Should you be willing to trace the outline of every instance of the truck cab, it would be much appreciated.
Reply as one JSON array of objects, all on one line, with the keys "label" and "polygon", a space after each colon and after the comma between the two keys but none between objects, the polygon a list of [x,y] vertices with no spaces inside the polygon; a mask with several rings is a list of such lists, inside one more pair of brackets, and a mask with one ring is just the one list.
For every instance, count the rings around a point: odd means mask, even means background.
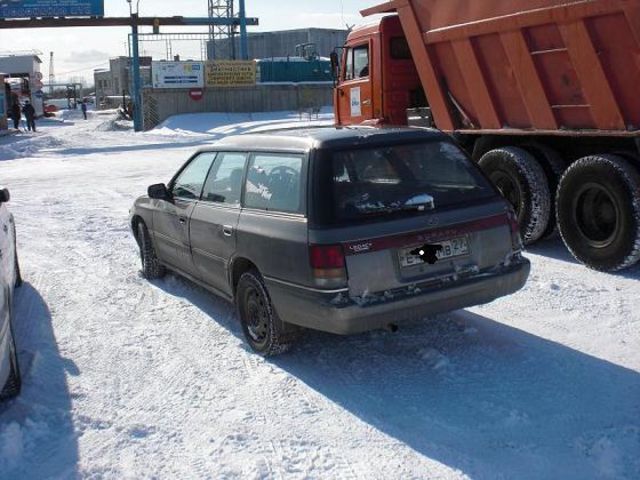
[{"label": "truck cab", "polygon": [[373,125],[408,125],[407,110],[427,107],[427,101],[405,36],[398,16],[388,16],[373,24],[367,25],[353,31],[350,35],[343,49],[339,70],[338,83],[334,93],[334,103],[336,111],[336,122],[340,125],[368,124]]}]

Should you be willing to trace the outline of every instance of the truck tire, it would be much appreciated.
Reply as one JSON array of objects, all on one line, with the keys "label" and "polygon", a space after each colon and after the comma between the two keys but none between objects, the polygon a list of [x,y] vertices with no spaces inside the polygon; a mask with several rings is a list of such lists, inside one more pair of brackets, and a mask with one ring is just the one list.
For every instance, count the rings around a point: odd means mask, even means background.
[{"label": "truck tire", "polygon": [[542,167],[535,157],[522,148],[512,147],[506,147],[489,151],[480,159],[479,164],[481,168],[516,211],[521,230],[523,241],[526,245],[532,244],[541,238],[548,227],[551,208],[549,184]]},{"label": "truck tire", "polygon": [[241,275],[238,284],[236,298],[238,313],[245,338],[252,349],[257,353],[266,357],[274,356],[284,353],[289,350],[300,337],[301,329],[282,322],[273,308],[269,294],[260,274],[255,270],[251,270]]},{"label": "truck tire", "polygon": [[166,269],[160,262],[156,254],[151,237],[145,224],[143,221],[139,221],[137,226],[138,236],[138,241],[140,249],[140,254],[142,269],[142,274],[145,279],[152,280],[164,277],[166,273]]},{"label": "truck tire", "polygon": [[548,182],[550,196],[549,197],[550,212],[549,221],[546,229],[541,238],[546,239],[555,236],[558,232],[556,219],[555,200],[557,190],[560,180],[566,169],[566,164],[558,152],[547,146],[536,143],[524,145],[524,148],[532,154],[538,161],[542,167]]},{"label": "truck tire", "polygon": [[560,233],[565,244],[576,259],[593,269],[601,271],[619,271],[636,263],[640,258],[640,172],[628,159],[615,155],[596,155],[582,158],[570,166],[561,179],[556,200],[557,217]]}]

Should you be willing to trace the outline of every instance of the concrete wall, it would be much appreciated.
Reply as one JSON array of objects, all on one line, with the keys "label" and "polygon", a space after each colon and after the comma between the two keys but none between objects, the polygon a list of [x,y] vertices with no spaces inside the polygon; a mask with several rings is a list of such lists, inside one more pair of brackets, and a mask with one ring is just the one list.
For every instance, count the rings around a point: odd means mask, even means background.
[{"label": "concrete wall", "polygon": [[203,99],[196,101],[189,96],[189,90],[163,90],[145,89],[143,93],[144,127],[146,131],[153,128],[171,116],[177,114],[215,112],[238,113],[280,111],[305,111],[333,104],[333,88],[331,84],[293,84],[271,85],[265,84],[248,87],[242,87],[211,89],[205,89]]},{"label": "concrete wall", "polygon": [[[315,43],[317,52],[321,56],[328,57],[335,47],[344,45],[348,34],[348,30],[338,30],[311,28],[305,29],[270,32],[257,32],[248,34],[248,42],[249,58],[258,59],[272,57],[295,56],[295,45],[306,43]],[[215,46],[219,54],[218,59],[229,58],[230,46],[230,40],[216,40]],[[239,38],[235,38],[236,54],[240,55]],[[209,46],[208,50],[211,57],[211,50]]]}]

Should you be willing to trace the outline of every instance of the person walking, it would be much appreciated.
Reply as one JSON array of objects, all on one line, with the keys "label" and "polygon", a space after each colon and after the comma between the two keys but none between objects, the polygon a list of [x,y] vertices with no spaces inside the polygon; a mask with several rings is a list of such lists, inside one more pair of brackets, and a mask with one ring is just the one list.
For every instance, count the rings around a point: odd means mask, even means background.
[{"label": "person walking", "polygon": [[22,111],[25,116],[27,123],[27,127],[29,131],[36,132],[35,115],[35,109],[31,104],[29,100],[27,100],[22,110]]},{"label": "person walking", "polygon": [[16,99],[13,103],[11,109],[11,120],[12,118],[14,124],[14,128],[19,131],[19,127],[22,113],[21,108],[19,103]]},{"label": "person walking", "polygon": [[85,120],[87,120],[87,104],[86,100],[82,100],[81,103],[81,108],[84,119]]}]

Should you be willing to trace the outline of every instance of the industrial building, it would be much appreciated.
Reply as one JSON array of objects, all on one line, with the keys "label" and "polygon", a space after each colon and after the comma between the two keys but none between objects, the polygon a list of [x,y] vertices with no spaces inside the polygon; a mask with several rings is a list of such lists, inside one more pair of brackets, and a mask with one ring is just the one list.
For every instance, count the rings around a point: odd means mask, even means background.
[{"label": "industrial building", "polygon": [[[319,56],[326,57],[337,47],[344,45],[348,34],[348,30],[341,30],[314,28],[267,32],[248,33],[248,48],[249,58],[258,59],[273,57],[296,56],[296,46],[303,44],[315,44],[316,52]],[[226,56],[230,52],[239,52],[239,38],[234,36],[234,49],[230,48],[231,38],[213,40],[213,48],[209,44],[208,52],[210,60],[223,58],[216,58],[216,52],[225,52]]]},{"label": "industrial building", "polygon": [[[114,107],[121,103],[122,95],[129,96],[131,87],[131,78],[130,74],[131,66],[131,58],[124,56],[120,56],[109,60],[110,67],[108,70],[104,69],[99,69],[94,71],[94,80],[97,106],[109,107]],[[140,57],[142,84],[145,88],[151,85],[151,71],[152,57]]]}]

